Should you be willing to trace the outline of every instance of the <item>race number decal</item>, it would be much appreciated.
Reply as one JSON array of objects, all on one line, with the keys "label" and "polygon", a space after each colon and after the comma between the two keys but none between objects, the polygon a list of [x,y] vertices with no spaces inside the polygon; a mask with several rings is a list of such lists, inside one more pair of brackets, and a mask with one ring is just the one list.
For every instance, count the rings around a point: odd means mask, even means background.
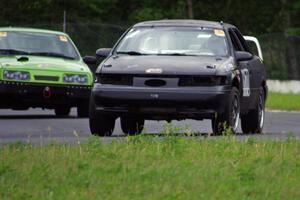
[{"label": "race number decal", "polygon": [[247,69],[243,69],[241,70],[243,85],[243,96],[245,97],[249,97],[250,95],[250,85],[249,70]]}]

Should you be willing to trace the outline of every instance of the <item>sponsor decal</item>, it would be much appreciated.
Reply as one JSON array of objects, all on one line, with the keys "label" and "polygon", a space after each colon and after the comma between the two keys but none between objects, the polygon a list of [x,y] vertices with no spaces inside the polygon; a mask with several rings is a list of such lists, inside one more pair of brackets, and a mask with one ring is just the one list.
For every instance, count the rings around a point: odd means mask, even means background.
[{"label": "sponsor decal", "polygon": [[0,37],[7,37],[7,32],[0,32]]},{"label": "sponsor decal", "polygon": [[162,74],[163,70],[160,68],[150,68],[146,70],[145,69],[145,73],[154,74]]},{"label": "sponsor decal", "polygon": [[66,36],[60,35],[59,37],[60,41],[64,42],[68,42],[68,38]]},{"label": "sponsor decal", "polygon": [[39,67],[42,68],[46,68],[50,66],[50,64],[47,64],[43,63],[45,64],[40,64]]},{"label": "sponsor decal", "polygon": [[223,30],[219,29],[215,29],[214,32],[214,33],[216,36],[225,37],[225,32]]}]

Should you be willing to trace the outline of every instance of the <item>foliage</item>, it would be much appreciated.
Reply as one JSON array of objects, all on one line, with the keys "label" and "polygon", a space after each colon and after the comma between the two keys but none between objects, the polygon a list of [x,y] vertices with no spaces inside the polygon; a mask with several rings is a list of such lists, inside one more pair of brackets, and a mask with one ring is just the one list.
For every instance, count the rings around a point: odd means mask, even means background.
[{"label": "foliage", "polygon": [[255,0],[251,1],[229,0],[223,0],[211,2],[211,0],[204,0],[200,1],[192,0],[163,0],[159,1],[141,0],[27,0],[12,0],[8,3],[4,0],[0,2],[0,7],[3,8],[0,13],[0,26],[25,26],[58,30],[62,31],[63,13],[65,10],[67,14],[67,32],[72,38],[78,47],[82,55],[94,55],[96,49],[103,47],[112,47],[125,30],[135,23],[146,20],[165,19],[184,19],[188,18],[188,2],[193,2],[193,13],[195,19],[199,19],[221,21],[229,22],[237,26],[243,34],[257,36],[260,40],[262,47],[268,74],[268,78],[285,80],[296,79],[300,80],[300,71],[299,67],[300,59],[300,37],[295,35],[300,35],[300,0]]},{"label": "foliage", "polygon": [[258,37],[261,45],[264,58],[264,62],[267,71],[268,79],[291,80],[300,80],[300,70],[299,66],[300,62],[300,37],[277,33],[271,34],[265,34]]},{"label": "foliage", "polygon": [[[139,0],[44,0],[12,0],[7,3],[7,1],[0,1],[0,7],[3,8],[0,13],[0,26],[11,25],[21,25],[46,23],[51,24],[62,23],[63,15],[63,11],[67,10],[67,21],[73,23],[85,23],[87,22],[100,23],[121,24],[128,27],[132,24],[142,20],[161,19],[168,18],[172,19],[177,18],[188,18],[187,0],[163,0],[159,1]],[[276,0],[267,0],[263,1],[257,0],[250,1],[230,0],[215,1],[213,4],[210,0],[194,1],[193,2],[194,18],[201,19],[221,21],[221,20],[235,24],[244,32],[248,34],[260,34],[270,32],[282,32],[291,27],[299,27],[297,18],[299,15],[299,0],[294,1]]]}]

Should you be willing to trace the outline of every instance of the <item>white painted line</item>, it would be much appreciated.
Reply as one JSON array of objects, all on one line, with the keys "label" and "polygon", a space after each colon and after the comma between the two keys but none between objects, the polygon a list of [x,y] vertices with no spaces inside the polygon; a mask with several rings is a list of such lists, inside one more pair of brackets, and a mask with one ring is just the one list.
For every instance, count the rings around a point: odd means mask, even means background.
[{"label": "white painted line", "polygon": [[300,114],[300,111],[295,111],[281,110],[267,109],[266,110],[267,112],[276,113],[295,113]]}]

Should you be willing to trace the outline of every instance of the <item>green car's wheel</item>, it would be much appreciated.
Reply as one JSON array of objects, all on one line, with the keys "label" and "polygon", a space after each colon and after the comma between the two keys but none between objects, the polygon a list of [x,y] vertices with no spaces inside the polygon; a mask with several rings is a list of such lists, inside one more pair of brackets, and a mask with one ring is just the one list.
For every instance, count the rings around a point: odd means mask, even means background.
[{"label": "green car's wheel", "polygon": [[56,116],[60,117],[64,117],[69,116],[71,109],[70,107],[57,107],[56,109],[55,107],[55,112]]}]

